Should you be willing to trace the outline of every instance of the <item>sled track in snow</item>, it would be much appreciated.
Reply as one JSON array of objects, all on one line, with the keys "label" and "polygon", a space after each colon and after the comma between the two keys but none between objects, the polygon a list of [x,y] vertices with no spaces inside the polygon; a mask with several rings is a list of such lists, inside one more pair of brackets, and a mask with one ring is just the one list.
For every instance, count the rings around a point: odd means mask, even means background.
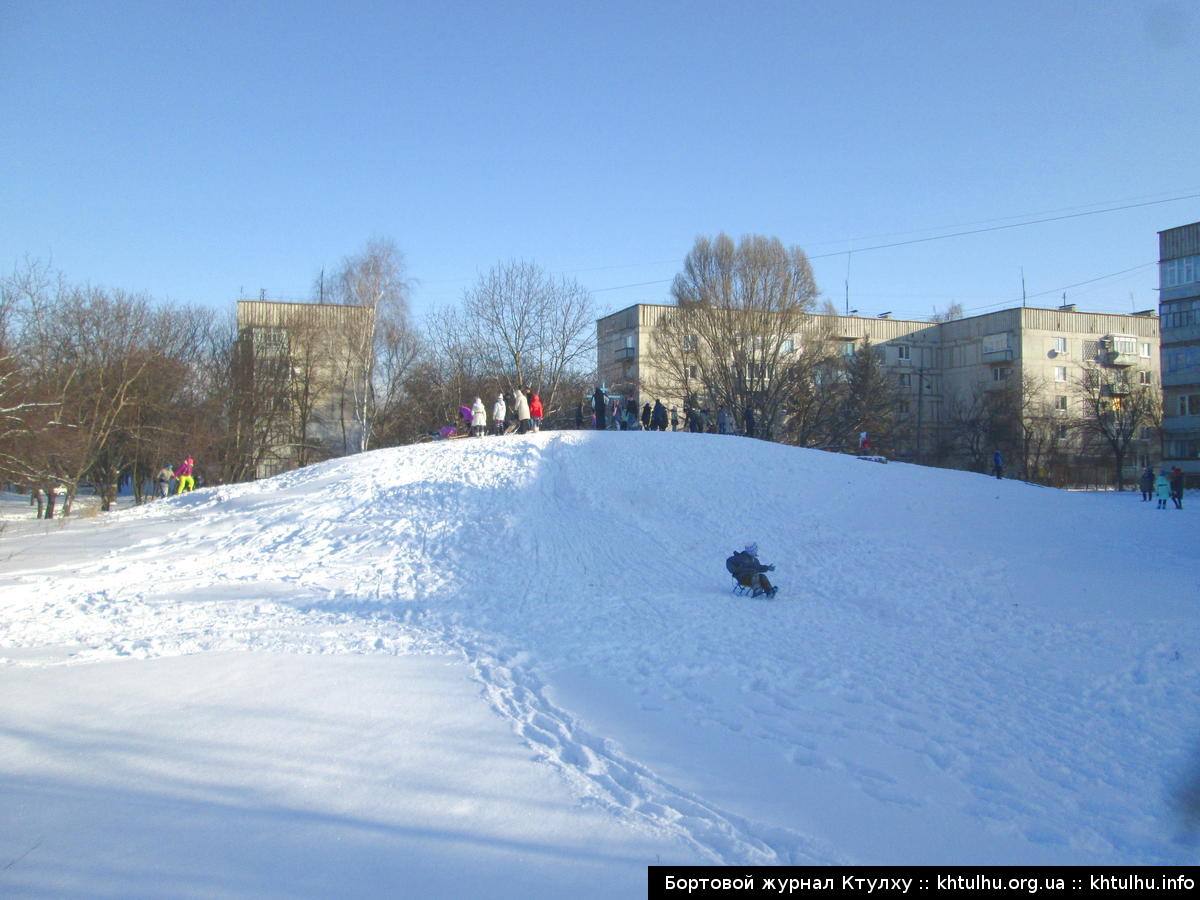
[{"label": "sled track in snow", "polygon": [[491,706],[514,726],[515,731],[546,761],[557,769],[578,792],[611,814],[636,827],[671,833],[685,844],[720,865],[826,865],[847,863],[845,857],[811,839],[786,829],[750,822],[669,784],[653,772],[622,755],[610,741],[590,733],[546,697],[544,687],[537,676],[502,655],[490,652],[478,645],[457,641],[458,647],[472,667]]}]

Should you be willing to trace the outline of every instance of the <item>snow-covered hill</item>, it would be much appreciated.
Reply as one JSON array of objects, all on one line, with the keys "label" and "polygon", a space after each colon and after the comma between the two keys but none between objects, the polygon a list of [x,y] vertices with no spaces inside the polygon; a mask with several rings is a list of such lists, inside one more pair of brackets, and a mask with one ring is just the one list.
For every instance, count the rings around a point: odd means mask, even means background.
[{"label": "snow-covered hill", "polygon": [[[640,896],[647,863],[958,863],[1185,864],[1198,854],[1174,804],[1200,737],[1200,557],[1193,509],[1158,511],[1134,495],[1067,493],[964,473],[883,464],[735,438],[687,434],[558,432],[382,450],[247,485],[208,489],[146,507],[0,538],[0,878],[0,893],[52,893],[96,887],[116,893],[387,894],[400,879],[432,896],[478,884],[494,895]],[[775,600],[732,597],[724,557],[753,539],[782,589]]]}]

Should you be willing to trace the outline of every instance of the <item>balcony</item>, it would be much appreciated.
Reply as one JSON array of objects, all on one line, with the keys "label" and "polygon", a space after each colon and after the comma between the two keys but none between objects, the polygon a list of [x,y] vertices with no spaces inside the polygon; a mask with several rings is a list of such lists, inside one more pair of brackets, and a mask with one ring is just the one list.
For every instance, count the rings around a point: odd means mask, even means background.
[{"label": "balcony", "polygon": [[1124,367],[1136,365],[1139,361],[1137,339],[1129,336],[1115,335],[1109,335],[1101,340],[1101,347],[1106,353],[1108,365]]},{"label": "balcony", "polygon": [[614,350],[614,358],[622,360],[632,360],[636,354],[636,348],[630,347],[624,347]]}]

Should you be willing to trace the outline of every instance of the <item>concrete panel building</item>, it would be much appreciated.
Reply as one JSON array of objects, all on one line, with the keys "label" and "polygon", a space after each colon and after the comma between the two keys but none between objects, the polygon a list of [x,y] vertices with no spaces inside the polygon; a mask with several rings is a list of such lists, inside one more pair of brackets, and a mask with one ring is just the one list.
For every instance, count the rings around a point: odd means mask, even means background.
[{"label": "concrete panel building", "polygon": [[1161,358],[1163,385],[1163,461],[1166,466],[1183,469],[1188,486],[1200,486],[1200,222],[1163,231],[1159,233],[1160,317],[1162,325]]},{"label": "concrete panel building", "polygon": [[[852,316],[816,316],[820,329],[841,345],[840,352],[852,356],[869,340],[894,382],[898,399],[897,419],[905,424],[905,442],[900,455],[928,462],[946,429],[948,413],[991,391],[1023,383],[1031,388],[1030,404],[1038,405],[1050,421],[1061,417],[1064,441],[1081,411],[1077,386],[1086,368],[1099,369],[1110,382],[1115,402],[1122,382],[1161,387],[1159,319],[1152,310],[1130,315],[1081,312],[1071,305],[1053,309],[1019,307],[942,323]],[[639,406],[660,396],[666,404],[682,405],[682,397],[661,396],[662,382],[654,369],[655,327],[674,307],[666,305],[638,304],[597,320],[598,375],[608,391],[635,397]],[[1138,467],[1158,460],[1158,437],[1153,432],[1140,433],[1125,467],[1126,478],[1135,475]],[[800,347],[805,335],[789,336]]]},{"label": "concrete panel building", "polygon": [[237,341],[234,354],[235,380],[239,394],[239,427],[248,437],[244,444],[253,457],[254,477],[266,477],[323,459],[355,452],[360,446],[363,427],[359,413],[369,388],[371,357],[369,349],[373,311],[370,307],[257,300],[237,303]]}]

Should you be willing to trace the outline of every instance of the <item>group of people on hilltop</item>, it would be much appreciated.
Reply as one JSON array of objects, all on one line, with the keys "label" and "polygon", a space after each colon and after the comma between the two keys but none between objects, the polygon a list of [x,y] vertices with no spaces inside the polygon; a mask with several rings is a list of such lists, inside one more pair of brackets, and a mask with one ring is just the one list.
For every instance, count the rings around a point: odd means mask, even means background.
[{"label": "group of people on hilltop", "polygon": [[1144,503],[1156,498],[1158,509],[1166,509],[1168,500],[1172,501],[1176,509],[1182,509],[1182,504],[1184,489],[1184,472],[1177,466],[1169,472],[1164,466],[1156,476],[1152,466],[1147,465],[1138,480]]},{"label": "group of people on hilltop", "polygon": [[[622,402],[621,398],[607,396],[601,387],[597,387],[591,398],[591,410],[590,427],[599,430],[633,430],[674,431],[685,430],[692,433],[739,434],[754,437],[756,432],[756,418],[753,410],[747,407],[743,412],[744,429],[739,431],[734,414],[726,407],[719,408],[715,414],[711,409],[685,403],[682,415],[677,405],[668,408],[657,397],[652,405],[647,401],[639,408],[636,399],[629,397]],[[576,407],[576,427],[585,428],[583,403]]]},{"label": "group of people on hilltop", "polygon": [[[503,392],[498,393],[491,409],[491,434],[498,435],[514,432],[521,434],[540,431],[544,412],[543,404],[538,393],[525,387],[512,392],[507,398]],[[488,411],[481,397],[476,396],[470,406],[460,406],[459,414],[469,436],[483,437],[489,433],[489,422]],[[443,438],[458,436],[456,427],[449,425],[432,434]]]}]

